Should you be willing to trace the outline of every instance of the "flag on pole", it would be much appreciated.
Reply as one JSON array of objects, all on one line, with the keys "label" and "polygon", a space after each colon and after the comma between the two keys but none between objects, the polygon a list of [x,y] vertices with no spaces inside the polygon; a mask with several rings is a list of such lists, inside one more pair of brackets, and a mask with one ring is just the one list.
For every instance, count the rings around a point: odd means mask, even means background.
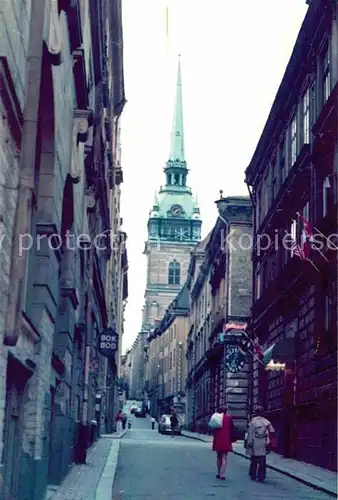
[{"label": "flag on pole", "polygon": [[254,354],[260,359],[262,359],[264,356],[264,352],[260,344],[259,345],[259,341],[258,337],[255,337],[253,341],[253,346]]},{"label": "flag on pole", "polygon": [[262,366],[263,364],[264,350],[262,346],[259,344],[259,340],[257,336],[256,336],[252,339],[247,333],[244,329],[242,338],[240,341],[240,348],[245,354],[250,353],[253,357],[257,359]]},{"label": "flag on pole", "polygon": [[292,241],[293,239],[292,248],[292,255],[296,256],[302,260],[308,260],[310,256],[311,250],[311,243],[313,235],[312,228],[310,223],[305,217],[298,213],[297,214],[297,219],[293,221],[291,231]]}]

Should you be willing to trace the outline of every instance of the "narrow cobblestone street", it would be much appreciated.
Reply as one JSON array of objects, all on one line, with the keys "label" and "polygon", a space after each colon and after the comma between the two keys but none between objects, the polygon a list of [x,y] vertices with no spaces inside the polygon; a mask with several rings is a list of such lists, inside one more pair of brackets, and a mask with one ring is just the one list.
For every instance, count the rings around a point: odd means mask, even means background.
[{"label": "narrow cobblestone street", "polygon": [[121,442],[120,451],[112,499],[117,500],[173,500],[177,499],[202,500],[211,497],[217,499],[231,498],[231,500],[241,499],[260,500],[266,500],[274,498],[278,500],[321,500],[332,498],[328,495],[315,490],[279,473],[269,470],[266,482],[262,484],[250,481],[248,474],[248,461],[231,453],[229,457],[226,481],[222,482],[215,478],[215,457],[211,450],[210,444],[200,442],[183,437],[161,436],[156,430],[152,431],[148,419],[134,419],[132,430],[128,432]]},{"label": "narrow cobblestone street", "polygon": [[49,487],[46,498],[46,500],[95,500],[95,495],[97,487],[114,440],[110,437],[106,437],[101,439],[93,445],[88,454],[87,460],[87,464],[73,466],[68,475],[60,487],[53,489],[53,487]]}]

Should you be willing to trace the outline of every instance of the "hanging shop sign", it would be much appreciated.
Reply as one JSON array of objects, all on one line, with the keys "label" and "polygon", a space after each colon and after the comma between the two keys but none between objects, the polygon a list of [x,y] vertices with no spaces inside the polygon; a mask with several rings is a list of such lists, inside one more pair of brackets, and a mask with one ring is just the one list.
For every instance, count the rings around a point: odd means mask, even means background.
[{"label": "hanging shop sign", "polygon": [[237,373],[243,369],[245,365],[245,355],[241,349],[240,347],[235,346],[233,347],[229,347],[225,355],[225,364],[226,370],[232,373]]},{"label": "hanging shop sign", "polygon": [[231,330],[242,331],[246,331],[247,327],[247,323],[241,324],[236,323],[232,322],[230,322],[225,325],[225,330],[227,331]]},{"label": "hanging shop sign", "polygon": [[109,328],[100,333],[98,341],[98,349],[100,353],[106,357],[111,359],[115,357],[115,353],[118,348],[118,335],[113,328]]}]

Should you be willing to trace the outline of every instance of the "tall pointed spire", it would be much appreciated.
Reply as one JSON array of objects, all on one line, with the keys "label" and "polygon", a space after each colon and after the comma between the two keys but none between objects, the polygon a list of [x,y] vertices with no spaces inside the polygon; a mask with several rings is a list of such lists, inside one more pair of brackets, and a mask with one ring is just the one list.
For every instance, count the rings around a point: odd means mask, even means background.
[{"label": "tall pointed spire", "polygon": [[176,97],[175,110],[173,120],[173,124],[171,138],[171,143],[169,161],[176,161],[185,162],[184,149],[184,139],[183,120],[182,97],[182,90],[181,71],[180,56],[179,56],[177,76],[176,91]]}]

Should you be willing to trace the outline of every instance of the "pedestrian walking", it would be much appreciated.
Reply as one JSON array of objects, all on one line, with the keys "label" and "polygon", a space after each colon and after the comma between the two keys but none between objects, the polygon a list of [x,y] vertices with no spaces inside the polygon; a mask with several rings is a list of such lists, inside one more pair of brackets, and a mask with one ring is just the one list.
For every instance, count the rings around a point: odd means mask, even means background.
[{"label": "pedestrian walking", "polygon": [[[233,424],[232,419],[227,413],[227,408],[223,406],[219,408],[218,412],[221,426],[217,428],[214,428],[214,434],[212,450],[216,452],[217,456],[217,473],[216,478],[221,480],[225,480],[225,475],[227,463],[227,456],[228,452],[232,451],[232,444]],[[210,418],[213,419],[214,415]]]},{"label": "pedestrian walking", "polygon": [[127,421],[127,415],[124,413],[122,413],[121,417],[123,431],[124,430],[126,429]]},{"label": "pedestrian walking", "polygon": [[171,427],[171,433],[172,437],[174,437],[174,433],[175,431],[178,427],[178,419],[176,414],[175,412],[171,415],[170,419]]},{"label": "pedestrian walking", "polygon": [[153,431],[155,427],[156,420],[153,416],[151,419],[151,423],[152,429]]},{"label": "pedestrian walking", "polygon": [[123,432],[122,431],[122,412],[120,409],[119,411],[115,418],[117,431],[119,433]]},{"label": "pedestrian walking", "polygon": [[249,423],[246,442],[246,451],[250,458],[250,464],[249,473],[251,480],[255,481],[258,477],[258,481],[263,482],[266,477],[266,456],[270,451],[276,447],[275,429],[273,427],[270,421],[264,417],[264,410],[262,406],[258,406],[255,410],[255,415]]}]

